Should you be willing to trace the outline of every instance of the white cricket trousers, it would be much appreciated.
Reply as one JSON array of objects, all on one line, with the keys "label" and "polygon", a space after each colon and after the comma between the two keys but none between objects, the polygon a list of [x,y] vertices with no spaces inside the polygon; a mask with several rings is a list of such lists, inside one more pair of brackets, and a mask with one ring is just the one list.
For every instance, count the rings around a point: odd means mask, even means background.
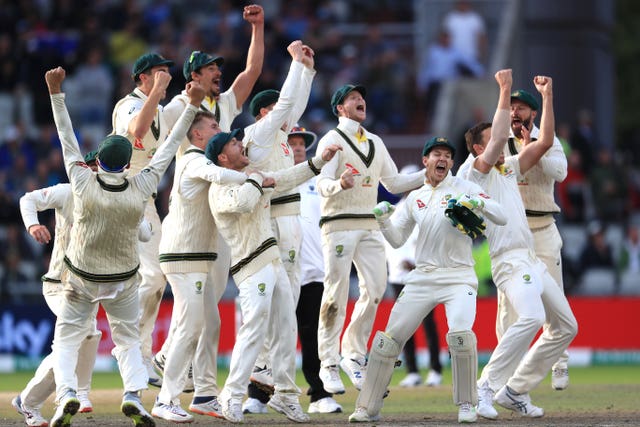
[{"label": "white cricket trousers", "polygon": [[58,400],[69,389],[76,391],[78,387],[75,371],[80,345],[91,329],[94,313],[99,302],[105,310],[115,348],[111,351],[117,361],[125,391],[137,391],[147,388],[148,375],[142,359],[138,319],[139,306],[138,289],[140,278],[138,274],[123,282],[97,283],[82,279],[67,270],[62,273],[64,289],[60,313],[56,322],[53,345],[54,373]]},{"label": "white cricket trousers", "polygon": [[[276,217],[271,219],[271,226],[278,244],[278,248],[280,252],[280,258],[289,279],[294,303],[296,307],[300,297],[301,279],[301,269],[299,257],[302,240],[302,231],[298,215],[289,215]],[[256,367],[271,366],[270,359],[270,350],[273,345],[274,341],[278,339],[279,331],[273,329],[273,323],[270,323],[268,333],[261,351],[256,360]]]},{"label": "white cricket trousers", "polygon": [[[520,315],[517,321],[510,326],[500,340],[489,363],[483,371],[480,382],[487,378],[492,389],[497,390],[506,384],[518,393],[526,393],[535,388],[545,377],[558,358],[566,349],[577,333],[577,322],[562,290],[553,279],[542,262],[530,251],[523,249],[508,251],[492,260],[492,274],[498,288],[502,290],[514,311]],[[546,320],[548,326],[530,349],[529,344]]]},{"label": "white cricket trousers", "polygon": [[[532,233],[534,238],[534,247],[536,255],[545,265],[548,271],[564,293],[561,252],[563,244],[561,236],[555,223],[546,226],[532,229]],[[505,298],[502,291],[499,288],[497,293],[498,301],[498,311],[496,321],[496,334],[498,341],[510,325],[511,325],[518,319],[518,315],[516,311],[510,304],[509,299]],[[568,364],[569,353],[565,350],[554,365],[553,368],[567,369]],[[544,327],[547,328],[549,324],[545,323]]]},{"label": "white cricket trousers", "polygon": [[166,285],[166,280],[159,263],[159,246],[161,238],[161,223],[153,199],[150,199],[145,208],[144,217],[149,223],[153,232],[151,238],[148,242],[138,242],[140,265],[139,272],[141,279],[138,290],[140,299],[139,320],[140,334],[143,355],[147,360],[153,356],[152,343],[152,337],[161,301]]},{"label": "white cricket trousers", "polygon": [[[33,377],[24,388],[20,394],[22,402],[28,407],[41,408],[50,395],[55,391],[56,387],[53,370],[53,356],[50,352],[40,363]],[[95,318],[97,307],[92,316],[93,320],[89,334],[82,341],[78,354],[78,363],[76,367],[76,373],[78,380],[78,392],[90,393],[92,374],[101,333],[97,328]],[[43,282],[43,290],[45,302],[56,317],[60,314],[63,284],[59,283]]]},{"label": "white cricket trousers", "polygon": [[[231,258],[230,249],[222,237],[218,233],[217,242],[217,258],[213,263],[207,277],[206,285],[203,290],[205,312],[203,327],[199,330],[200,334],[192,361],[186,362],[185,369],[187,369],[190,363],[193,368],[194,397],[203,396],[218,396],[217,375],[217,360],[221,321],[218,305],[228,283]],[[174,346],[173,337],[175,330],[176,315],[174,307],[172,314],[169,332],[157,357],[167,357],[169,350]]]},{"label": "white cricket trousers", "polygon": [[324,288],[321,305],[318,333],[318,351],[322,368],[340,363],[340,336],[345,321],[349,290],[349,281],[352,261],[358,273],[359,298],[356,303],[349,323],[344,332],[342,340],[342,356],[356,360],[362,360],[366,357],[368,340],[371,334],[377,310],[386,288],[387,280],[387,270],[383,237],[379,230],[354,230],[350,231],[336,231],[329,233],[322,233],[322,245],[325,271]]},{"label": "white cricket trousers", "polygon": [[243,323],[237,333],[230,363],[230,371],[222,393],[236,400],[241,400],[245,394],[252,370],[267,333],[269,323],[273,323],[278,332],[277,339],[271,349],[272,370],[276,392],[284,394],[299,395],[301,390],[295,384],[297,329],[295,308],[286,272],[278,258],[238,284],[240,303]]}]

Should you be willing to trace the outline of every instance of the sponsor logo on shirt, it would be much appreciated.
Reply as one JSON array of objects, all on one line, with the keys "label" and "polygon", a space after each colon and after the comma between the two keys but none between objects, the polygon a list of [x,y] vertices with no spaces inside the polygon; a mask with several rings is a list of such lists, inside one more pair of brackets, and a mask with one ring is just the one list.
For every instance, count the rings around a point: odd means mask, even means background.
[{"label": "sponsor logo on shirt", "polygon": [[424,209],[426,206],[424,202],[419,199],[416,199],[416,203],[419,210]]},{"label": "sponsor logo on shirt", "polygon": [[354,166],[349,163],[346,163],[345,166],[352,174],[354,176],[360,176],[361,174]]},{"label": "sponsor logo on shirt", "polygon": [[89,168],[89,166],[85,163],[82,161],[77,161],[76,160],[75,165],[85,168]]},{"label": "sponsor logo on shirt", "polygon": [[290,153],[290,149],[287,143],[282,143],[280,144],[284,155],[286,156],[290,156],[291,152]]},{"label": "sponsor logo on shirt", "polygon": [[484,193],[479,193],[478,196],[485,199],[490,199],[490,196]]},{"label": "sponsor logo on shirt", "polygon": [[144,144],[143,146],[142,141],[140,138],[136,138],[134,142],[133,148],[136,150],[139,150],[144,151],[145,149]]}]

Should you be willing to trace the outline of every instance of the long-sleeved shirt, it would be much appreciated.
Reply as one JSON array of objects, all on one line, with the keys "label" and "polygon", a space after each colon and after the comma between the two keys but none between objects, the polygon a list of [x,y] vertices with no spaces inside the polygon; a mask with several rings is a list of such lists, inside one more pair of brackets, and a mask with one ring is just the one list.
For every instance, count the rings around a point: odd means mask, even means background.
[{"label": "long-sleeved shirt", "polygon": [[[274,192],[272,188],[262,188],[263,177],[254,172],[244,184],[220,184],[212,183],[209,192],[209,204],[220,233],[231,249],[232,265],[230,271],[236,283],[240,283],[250,275],[255,273],[270,262],[281,259],[270,220],[270,200]],[[293,188],[317,174],[325,162],[318,156],[306,162],[301,163],[290,168],[268,174],[276,180],[276,186],[285,189]]]},{"label": "long-sleeved shirt", "polygon": [[[323,231],[328,232],[342,230],[362,229],[377,230],[378,226],[371,212],[377,202],[378,184],[382,183],[387,190],[394,194],[407,192],[421,186],[424,178],[424,170],[406,175],[400,173],[380,137],[364,130],[366,140],[360,143],[356,137],[360,123],[341,116],[337,128],[345,137],[335,130],[327,133],[319,142],[316,153],[321,153],[327,145],[334,143],[342,146],[343,150],[338,152],[323,168],[317,182],[318,190],[322,198],[321,206]],[[340,175],[347,169],[351,170],[354,178],[354,187],[347,189],[341,189]]]},{"label": "long-sleeved shirt", "polygon": [[64,93],[50,95],[54,118],[61,142],[65,166],[72,188],[74,200],[73,225],[64,261],[71,271],[84,279],[96,282],[116,282],[126,280],[135,275],[139,267],[138,244],[138,229],[147,201],[155,191],[159,181],[169,165],[197,110],[191,105],[187,107],[166,142],[158,148],[147,167],[131,178],[126,177],[128,171],[117,173],[108,173],[100,169],[96,174],[84,163],[64,100]]},{"label": "long-sleeved shirt", "polygon": [[449,199],[466,195],[485,202],[481,212],[488,219],[487,230],[491,226],[498,228],[495,224],[502,225],[507,222],[507,217],[504,213],[500,204],[486,194],[480,186],[459,177],[449,175],[435,187],[426,182],[422,187],[409,193],[404,203],[381,227],[381,231],[392,247],[397,248],[405,243],[417,225],[418,233],[416,244],[415,261],[416,269],[426,272],[464,268],[469,268],[473,273],[472,240],[454,227],[444,213]]},{"label": "long-sleeved shirt", "polygon": [[[253,169],[265,171],[276,171],[288,168],[294,165],[293,152],[288,143],[288,130],[297,123],[307,105],[315,70],[308,68],[298,61],[292,61],[289,72],[281,89],[278,100],[271,111],[254,123],[245,128],[243,142]],[[272,217],[287,215],[298,215],[300,210],[299,203],[300,197],[295,188],[287,191],[277,188],[271,200],[272,206],[271,213]]]}]

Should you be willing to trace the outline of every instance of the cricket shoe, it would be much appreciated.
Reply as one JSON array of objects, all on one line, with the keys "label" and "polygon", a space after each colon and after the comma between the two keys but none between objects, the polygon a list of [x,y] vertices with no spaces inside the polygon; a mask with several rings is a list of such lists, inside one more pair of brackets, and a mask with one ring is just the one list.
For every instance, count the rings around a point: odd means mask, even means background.
[{"label": "cricket shoe", "polygon": [[148,376],[148,384],[154,387],[160,388],[162,385],[162,375],[156,372],[151,358],[144,358],[144,364],[146,368]]},{"label": "cricket shoe", "polygon": [[340,363],[340,366],[345,373],[346,373],[357,390],[361,390],[362,386],[363,386],[366,373],[366,362],[362,361],[362,362],[352,359],[348,358],[343,358]]},{"label": "cricket shoe", "polygon": [[289,396],[279,393],[275,393],[268,402],[268,406],[285,415],[289,420],[300,423],[308,422],[310,418],[303,410],[299,402],[297,395]]},{"label": "cricket shoe", "polygon": [[420,375],[416,372],[409,372],[405,377],[399,384],[400,387],[416,387],[422,384],[422,379]]},{"label": "cricket shoe", "polygon": [[139,392],[125,392],[121,406],[121,412],[126,416],[132,419],[135,426],[146,427],[155,427],[155,422],[150,414],[146,411],[142,405]]},{"label": "cricket shoe", "polygon": [[20,394],[12,399],[11,403],[18,413],[24,416],[25,422],[27,426],[34,427],[47,427],[49,424],[45,418],[41,414],[39,409],[34,407],[29,407],[23,404]]},{"label": "cricket shoe", "polygon": [[59,403],[52,419],[51,418],[50,427],[70,427],[72,418],[78,411],[80,404],[75,392],[71,390],[67,390],[59,400]]},{"label": "cricket shoe", "polygon": [[319,372],[319,376],[323,384],[323,388],[329,393],[336,394],[345,394],[345,388],[340,376],[339,370],[337,365],[329,365],[331,366],[321,367]]},{"label": "cricket shoe", "polygon": [[425,381],[426,386],[434,387],[438,386],[442,384],[442,374],[437,372],[434,370],[430,370]]},{"label": "cricket shoe", "polygon": [[477,414],[478,414],[484,418],[491,419],[498,419],[498,412],[493,406],[494,391],[490,388],[487,381],[486,381],[477,387],[478,400],[478,404],[476,410]]},{"label": "cricket shoe", "polygon": [[376,422],[380,420],[379,414],[373,415],[369,415],[366,408],[362,407],[358,407],[349,417],[349,423],[357,423],[364,422],[362,423]]},{"label": "cricket shoe", "polygon": [[477,416],[475,407],[471,403],[467,402],[463,402],[463,403],[459,405],[458,420],[459,423],[475,423],[477,420]]},{"label": "cricket shoe", "polygon": [[218,418],[224,418],[222,411],[221,405],[218,401],[217,396],[210,400],[202,403],[191,403],[188,410],[197,414],[210,416]]},{"label": "cricket shoe", "polygon": [[326,397],[310,403],[308,410],[308,413],[341,413],[343,410],[340,404],[339,404],[331,397]]},{"label": "cricket shoe", "polygon": [[568,368],[553,368],[552,371],[551,380],[552,388],[559,391],[567,388],[569,384],[569,373]]},{"label": "cricket shoe", "polygon": [[77,397],[80,402],[79,412],[82,413],[89,413],[93,412],[93,409],[91,401],[90,401],[88,396],[88,392],[84,391],[85,392],[81,391],[77,393]]},{"label": "cricket shoe", "polygon": [[494,398],[495,402],[501,406],[517,413],[524,417],[529,417],[534,418],[541,417],[545,414],[543,409],[532,404],[528,393],[517,394],[509,387],[505,385],[497,392]]},{"label": "cricket shoe", "polygon": [[252,414],[264,414],[268,413],[267,404],[262,402],[258,399],[249,397],[245,401],[242,406],[242,412],[245,414],[251,413]]},{"label": "cricket shoe", "polygon": [[190,423],[194,421],[194,417],[182,409],[179,405],[169,404],[165,404],[161,402],[157,398],[155,404],[152,409],[151,413],[153,417],[159,418],[177,423]]},{"label": "cricket shoe", "polygon": [[221,411],[224,418],[228,421],[235,423],[242,423],[244,420],[241,403],[239,399],[233,399],[223,388],[223,390],[218,397],[219,402],[221,406]]},{"label": "cricket shoe", "polygon": [[249,380],[259,389],[266,393],[269,397],[273,395],[275,390],[274,386],[275,386],[272,374],[272,370],[266,366],[263,367],[255,366]]}]

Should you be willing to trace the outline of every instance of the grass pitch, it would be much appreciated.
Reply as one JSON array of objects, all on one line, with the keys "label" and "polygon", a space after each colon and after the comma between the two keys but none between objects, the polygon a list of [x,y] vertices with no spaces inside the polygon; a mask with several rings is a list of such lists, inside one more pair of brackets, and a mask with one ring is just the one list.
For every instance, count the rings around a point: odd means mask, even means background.
[{"label": "grass pitch", "polygon": [[[636,366],[599,366],[595,367],[570,369],[571,381],[570,387],[564,391],[551,390],[549,377],[531,394],[533,403],[545,409],[545,416],[540,419],[524,419],[498,407],[499,419],[495,421],[479,419],[478,424],[538,426],[614,426],[619,425],[640,426],[640,368]],[[382,420],[374,425],[404,426],[417,425],[457,425],[457,409],[452,402],[450,369],[444,372],[444,385],[435,388],[423,386],[412,388],[402,388],[397,385],[404,375],[403,369],[396,369],[391,385],[391,392],[382,411]],[[131,421],[118,412],[122,392],[121,380],[117,374],[96,373],[94,379],[91,397],[95,410],[92,414],[78,414],[73,419],[73,426],[131,426]],[[26,383],[33,373],[2,374],[0,384],[0,426],[24,426],[23,418],[14,411],[9,401]],[[357,395],[347,378],[343,376],[348,392],[335,398],[344,408],[343,414],[311,414],[311,425],[348,425],[348,416],[353,410]],[[276,425],[295,424],[271,410],[267,415],[245,415],[245,425]],[[197,415],[193,425],[225,425],[226,421]],[[158,389],[151,388],[142,395],[145,406],[150,411]],[[53,401],[51,397],[43,409],[43,416],[50,417],[53,413]],[[186,394],[181,397],[183,407],[187,407],[192,396]],[[300,373],[297,381],[304,393],[306,383]],[[228,372],[221,370],[219,383],[222,384]],[[174,424],[158,419],[158,426],[169,426]],[[301,399],[304,409],[308,404],[308,398],[302,394]]]}]

